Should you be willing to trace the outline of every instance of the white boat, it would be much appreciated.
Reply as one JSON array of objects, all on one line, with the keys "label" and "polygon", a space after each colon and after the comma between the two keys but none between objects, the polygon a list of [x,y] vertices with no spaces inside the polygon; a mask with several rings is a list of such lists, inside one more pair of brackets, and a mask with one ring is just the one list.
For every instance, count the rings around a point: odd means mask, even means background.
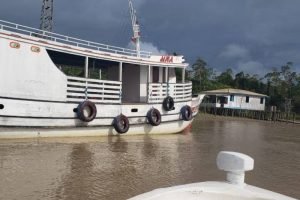
[{"label": "white boat", "polygon": [[[177,133],[189,126],[198,112],[198,108],[203,96],[192,96],[192,83],[185,80],[185,70],[188,66],[183,56],[165,55],[153,55],[149,52],[141,51],[139,46],[139,28],[133,8],[131,7],[134,37],[138,49],[134,50],[111,46],[32,28],[18,24],[0,20],[0,138],[7,138],[75,136],[94,136],[114,134],[148,134]],[[176,77],[175,69],[181,71],[181,77]]]},{"label": "white boat", "polygon": [[223,151],[218,154],[217,161],[217,165],[219,169],[227,172],[227,178],[226,182],[203,182],[191,184],[159,189],[131,198],[130,200],[296,200],[296,199],[277,193],[249,185],[244,183],[245,171],[249,171],[253,169],[254,165],[254,160],[250,157],[244,154],[233,152],[229,152]]}]

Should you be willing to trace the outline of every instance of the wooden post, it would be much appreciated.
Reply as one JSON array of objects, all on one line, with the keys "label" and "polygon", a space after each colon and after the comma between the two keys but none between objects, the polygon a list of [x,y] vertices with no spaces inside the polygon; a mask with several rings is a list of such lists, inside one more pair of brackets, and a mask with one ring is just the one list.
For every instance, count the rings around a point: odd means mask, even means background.
[{"label": "wooden post", "polygon": [[296,119],[295,121],[296,116],[295,112],[294,114],[293,112],[293,123],[295,123]]},{"label": "wooden post", "polygon": [[122,82],[122,74],[123,68],[123,64],[121,61],[119,64],[119,81]]},{"label": "wooden post", "polygon": [[86,57],[85,62],[85,78],[88,78],[88,67],[89,61],[89,57]]},{"label": "wooden post", "polygon": [[148,69],[148,84],[152,82],[151,77],[151,66],[149,64]]},{"label": "wooden post", "polygon": [[182,83],[185,83],[185,68],[183,68],[182,71]]},{"label": "wooden post", "polygon": [[169,69],[167,66],[165,69],[165,77],[164,77],[166,82],[168,83],[169,81],[169,76],[167,75],[169,75],[168,71],[169,73]]}]

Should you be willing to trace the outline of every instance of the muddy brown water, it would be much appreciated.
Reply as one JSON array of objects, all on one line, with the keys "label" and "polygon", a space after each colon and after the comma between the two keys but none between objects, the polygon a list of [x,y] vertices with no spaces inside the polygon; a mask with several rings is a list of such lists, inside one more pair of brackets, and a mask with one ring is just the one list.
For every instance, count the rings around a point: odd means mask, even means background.
[{"label": "muddy brown water", "polygon": [[215,161],[217,153],[222,150],[236,151],[248,154],[255,159],[255,170],[246,174],[246,183],[282,193],[300,199],[300,126],[282,123],[265,122],[248,120],[216,118],[208,115],[201,115],[194,121],[191,133],[153,136],[149,135],[141,136],[85,138],[10,140],[0,140],[0,200],[7,200],[19,199],[26,200],[42,199],[47,200],[54,199],[73,200],[77,199],[86,200],[92,199],[121,200],[158,188],[203,181],[216,180],[224,180],[225,174],[217,170]]}]

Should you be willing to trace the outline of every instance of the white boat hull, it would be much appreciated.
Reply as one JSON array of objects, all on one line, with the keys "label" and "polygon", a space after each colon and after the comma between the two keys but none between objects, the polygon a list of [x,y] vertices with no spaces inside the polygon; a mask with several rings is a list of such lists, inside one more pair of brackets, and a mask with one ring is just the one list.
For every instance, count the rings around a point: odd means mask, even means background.
[{"label": "white boat hull", "polygon": [[[0,139],[26,138],[41,137],[76,137],[80,136],[84,137],[101,136],[118,135],[118,133],[114,130],[113,126],[100,126],[98,127],[90,127],[56,128],[0,128]],[[193,121],[185,121],[179,120],[181,121],[176,121],[164,122],[157,126],[152,126],[148,124],[143,124],[131,125],[129,131],[123,135],[128,135],[151,134],[166,134],[177,133],[182,131],[190,125]]]}]

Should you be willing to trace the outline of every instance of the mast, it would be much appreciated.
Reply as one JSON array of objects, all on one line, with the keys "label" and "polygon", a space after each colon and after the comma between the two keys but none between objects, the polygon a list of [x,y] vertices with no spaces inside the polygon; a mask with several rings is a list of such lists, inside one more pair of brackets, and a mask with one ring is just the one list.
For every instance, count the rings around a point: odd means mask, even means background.
[{"label": "mast", "polygon": [[133,35],[132,40],[135,44],[137,53],[137,57],[140,57],[140,27],[137,20],[136,11],[133,6],[132,0],[128,0],[129,2],[129,6],[131,18],[132,25],[133,31]]},{"label": "mast", "polygon": [[53,26],[53,0],[43,0],[43,4],[41,14],[41,19],[40,17],[41,22],[40,25],[40,29],[44,31],[52,32]]}]

